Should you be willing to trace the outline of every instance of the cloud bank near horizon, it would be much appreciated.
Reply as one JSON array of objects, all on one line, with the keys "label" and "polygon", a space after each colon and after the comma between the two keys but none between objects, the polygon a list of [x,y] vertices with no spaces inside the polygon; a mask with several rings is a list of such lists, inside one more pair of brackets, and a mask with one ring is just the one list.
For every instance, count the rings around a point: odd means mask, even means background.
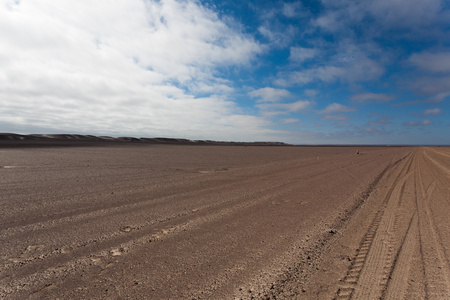
[{"label": "cloud bank near horizon", "polygon": [[252,38],[218,18],[215,12],[192,1],[177,1],[145,2],[136,0],[116,1],[113,6],[109,1],[57,1],[37,1],[8,2],[0,9],[1,36],[3,41],[0,52],[2,58],[1,97],[2,121],[45,128],[54,128],[60,131],[99,132],[114,134],[121,133],[194,137],[210,137],[214,131],[219,139],[234,139],[236,131],[245,126],[246,130],[238,136],[239,140],[262,138],[273,130],[263,128],[271,123],[257,116],[243,114],[237,104],[228,95],[233,93],[233,83],[221,77],[218,68],[248,66],[262,50],[262,46]]}]

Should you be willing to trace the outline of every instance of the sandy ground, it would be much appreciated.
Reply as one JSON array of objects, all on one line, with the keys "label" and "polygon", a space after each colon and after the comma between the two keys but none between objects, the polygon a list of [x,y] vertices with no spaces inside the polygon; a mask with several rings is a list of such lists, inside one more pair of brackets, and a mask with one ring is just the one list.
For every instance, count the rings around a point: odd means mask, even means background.
[{"label": "sandy ground", "polygon": [[0,299],[88,298],[93,299],[197,299],[266,299],[379,299],[446,299],[450,293],[449,261],[450,255],[449,215],[450,183],[450,149],[444,148],[364,147],[359,149],[352,147],[296,147],[144,145],[107,147],[29,148],[0,149]]}]

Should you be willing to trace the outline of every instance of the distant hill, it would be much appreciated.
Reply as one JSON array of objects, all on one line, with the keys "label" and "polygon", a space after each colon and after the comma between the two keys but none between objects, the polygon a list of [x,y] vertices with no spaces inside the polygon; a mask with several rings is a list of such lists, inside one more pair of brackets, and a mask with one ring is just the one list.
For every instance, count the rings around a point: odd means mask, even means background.
[{"label": "distant hill", "polygon": [[286,146],[290,144],[279,142],[234,142],[203,140],[195,140],[157,137],[155,138],[118,137],[70,134],[32,134],[26,135],[11,133],[0,133],[0,148],[9,147],[33,147],[78,146],[90,146],[136,144],[162,144],[185,145],[231,145],[258,146]]}]

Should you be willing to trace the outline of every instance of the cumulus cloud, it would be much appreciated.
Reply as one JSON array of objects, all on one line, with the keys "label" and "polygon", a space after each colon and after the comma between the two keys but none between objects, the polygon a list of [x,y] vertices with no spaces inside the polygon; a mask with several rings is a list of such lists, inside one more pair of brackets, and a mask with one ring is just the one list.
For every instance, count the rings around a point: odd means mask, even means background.
[{"label": "cumulus cloud", "polygon": [[434,116],[436,116],[442,114],[442,109],[438,108],[434,108],[432,109],[426,109],[424,112],[425,115]]},{"label": "cumulus cloud", "polygon": [[426,120],[418,121],[412,121],[403,123],[404,126],[414,126],[412,127],[419,126],[424,126],[431,125],[433,122],[431,120],[425,119]]},{"label": "cumulus cloud", "polygon": [[393,100],[394,98],[395,97],[384,94],[368,93],[367,93],[360,93],[362,94],[357,94],[352,96],[351,99],[362,103],[368,101],[383,102],[387,102]]},{"label": "cumulus cloud", "polygon": [[333,103],[329,105],[324,109],[317,112],[320,114],[330,114],[335,113],[350,112],[355,110],[354,108],[350,107],[337,103]]},{"label": "cumulus cloud", "polygon": [[192,0],[181,1],[169,0],[160,1],[118,0],[112,5],[107,1],[59,1],[37,0],[33,1],[3,1],[0,10],[0,111],[3,121],[12,124],[32,126],[63,131],[96,132],[107,134],[166,135],[199,138],[242,139],[260,139],[271,133],[263,127],[270,124],[262,118],[242,115],[237,107],[227,96],[233,89],[232,83],[219,76],[216,70],[223,67],[248,65],[263,49],[255,40],[224,21],[213,11]]},{"label": "cumulus cloud", "polygon": [[291,93],[287,90],[283,89],[279,89],[268,87],[263,88],[259,89],[249,92],[249,96],[253,98],[258,98],[257,102],[278,102],[285,98],[291,97]]}]

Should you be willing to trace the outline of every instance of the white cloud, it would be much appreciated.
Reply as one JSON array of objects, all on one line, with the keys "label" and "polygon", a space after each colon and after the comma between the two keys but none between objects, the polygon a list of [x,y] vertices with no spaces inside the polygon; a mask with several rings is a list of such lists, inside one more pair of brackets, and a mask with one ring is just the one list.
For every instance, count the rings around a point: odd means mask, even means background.
[{"label": "white cloud", "polygon": [[362,94],[357,94],[352,96],[351,99],[360,102],[372,101],[381,102],[387,102],[393,100],[394,98],[395,97],[391,96],[385,94],[367,93],[366,93],[360,93]]},{"label": "white cloud", "polygon": [[[372,23],[367,23],[366,33],[378,34],[379,30],[400,29],[407,28],[413,30],[417,33],[422,29],[435,24],[449,24],[448,11],[442,0],[431,0],[427,1],[421,0],[400,0],[356,1],[346,0],[342,1],[324,0],[322,2],[326,11],[313,22],[314,25],[331,32],[341,32],[349,28],[354,24],[360,23],[368,19],[374,20]],[[369,28],[372,25],[378,28]]]},{"label": "white cloud", "polygon": [[258,104],[257,106],[260,110],[263,116],[270,116],[283,115],[296,112],[307,109],[312,104],[310,101],[300,100],[295,102],[289,103],[266,103]]},{"label": "white cloud", "polygon": [[268,40],[272,47],[284,48],[291,42],[293,38],[296,34],[298,30],[294,26],[290,25],[285,26],[281,28],[278,24],[276,25],[268,23],[263,25],[258,28],[258,32],[264,37]]},{"label": "white cloud", "polygon": [[431,76],[426,76],[418,78],[408,85],[413,89],[417,89],[421,93],[427,95],[431,95],[431,101],[441,102],[445,99],[450,96],[450,76],[443,76],[439,77]]},{"label": "white cloud", "polygon": [[447,89],[442,92],[438,92],[435,96],[434,94],[433,97],[429,99],[429,102],[440,102],[444,100],[449,97],[450,97],[450,91]]},{"label": "white cloud", "polygon": [[269,46],[275,48],[283,48],[288,46],[293,40],[299,32],[298,26],[285,22],[286,18],[302,18],[308,15],[308,11],[304,9],[300,2],[291,3],[283,2],[265,4],[257,2],[257,5],[249,4],[244,4],[251,6],[260,20],[260,25],[257,29],[258,33],[267,40]]},{"label": "white cloud", "polygon": [[324,67],[320,67],[298,71],[289,72],[285,74],[281,74],[279,79],[276,80],[275,83],[283,86],[298,85],[304,85],[316,81],[332,82],[335,81],[345,74],[345,70],[341,68],[333,66],[326,66]]},{"label": "white cloud", "polygon": [[432,124],[433,122],[431,120],[425,119],[426,120],[418,121],[414,121],[406,122],[402,125],[407,126],[413,126],[411,127],[418,126],[427,126]]},{"label": "white cloud", "polygon": [[320,93],[316,90],[312,89],[305,89],[304,92],[304,94],[310,97],[313,97],[319,94]]},{"label": "white cloud", "polygon": [[341,77],[345,75],[346,72],[344,68],[334,66],[330,65],[332,66],[319,67],[315,69],[310,70],[311,76],[317,80],[319,80],[325,82],[332,82],[337,80]]},{"label": "white cloud", "polygon": [[424,112],[425,115],[436,116],[442,114],[442,109],[438,108],[435,108],[431,109],[426,109]]},{"label": "white cloud", "polygon": [[318,54],[318,50],[313,48],[293,47],[290,48],[290,53],[289,60],[296,63],[300,63],[313,58]]},{"label": "white cloud", "polygon": [[379,23],[385,26],[405,28],[406,27],[412,28],[410,27],[416,28],[420,26],[426,26],[432,23],[445,21],[441,13],[444,6],[443,1],[439,0],[429,0],[425,1],[421,0],[398,0],[394,1],[388,0],[380,0],[369,3],[371,4],[367,6],[366,5],[367,13],[383,21]]},{"label": "white cloud", "polygon": [[450,72],[450,52],[443,52],[437,53],[423,52],[421,53],[417,53],[410,55],[409,62],[419,68],[432,72]]},{"label": "white cloud", "polygon": [[350,112],[355,110],[356,109],[337,103],[333,103],[329,105],[324,109],[317,112],[320,114],[329,114],[341,112]]},{"label": "white cloud", "polygon": [[308,69],[303,69],[300,71],[295,71],[280,73],[275,83],[281,86],[304,85],[314,82],[322,82],[329,83],[339,81],[349,83],[369,81],[377,79],[384,73],[384,68],[381,64],[370,58],[362,54],[360,54],[350,60],[342,61],[330,61],[327,65],[315,67]]},{"label": "white cloud", "polygon": [[292,18],[303,16],[305,13],[304,9],[301,2],[295,2],[291,3],[283,3],[282,12],[282,13],[285,17]]},{"label": "white cloud", "polygon": [[260,98],[256,101],[259,102],[278,102],[282,100],[283,98],[287,98],[291,96],[291,93],[287,90],[283,89],[279,89],[268,87],[263,88],[259,89],[249,92],[249,96],[253,98]]},{"label": "white cloud", "polygon": [[310,101],[306,101],[300,100],[296,102],[283,104],[283,108],[284,106],[288,111],[293,112],[297,112],[305,109],[311,105],[311,103]]},{"label": "white cloud", "polygon": [[[215,12],[202,6],[200,2],[167,0],[160,1],[118,0],[112,6],[110,1],[63,1],[38,0],[34,1],[1,2],[0,10],[0,110],[3,122],[24,126],[71,132],[95,132],[106,134],[164,135],[197,138],[237,139],[242,140],[264,139],[270,132],[264,127],[271,124],[262,118],[242,115],[237,106],[226,96],[234,90],[232,84],[217,75],[217,68],[240,65],[247,66],[262,51],[262,47],[252,38],[220,19]],[[192,96],[194,92],[206,95],[201,97]]]}]

